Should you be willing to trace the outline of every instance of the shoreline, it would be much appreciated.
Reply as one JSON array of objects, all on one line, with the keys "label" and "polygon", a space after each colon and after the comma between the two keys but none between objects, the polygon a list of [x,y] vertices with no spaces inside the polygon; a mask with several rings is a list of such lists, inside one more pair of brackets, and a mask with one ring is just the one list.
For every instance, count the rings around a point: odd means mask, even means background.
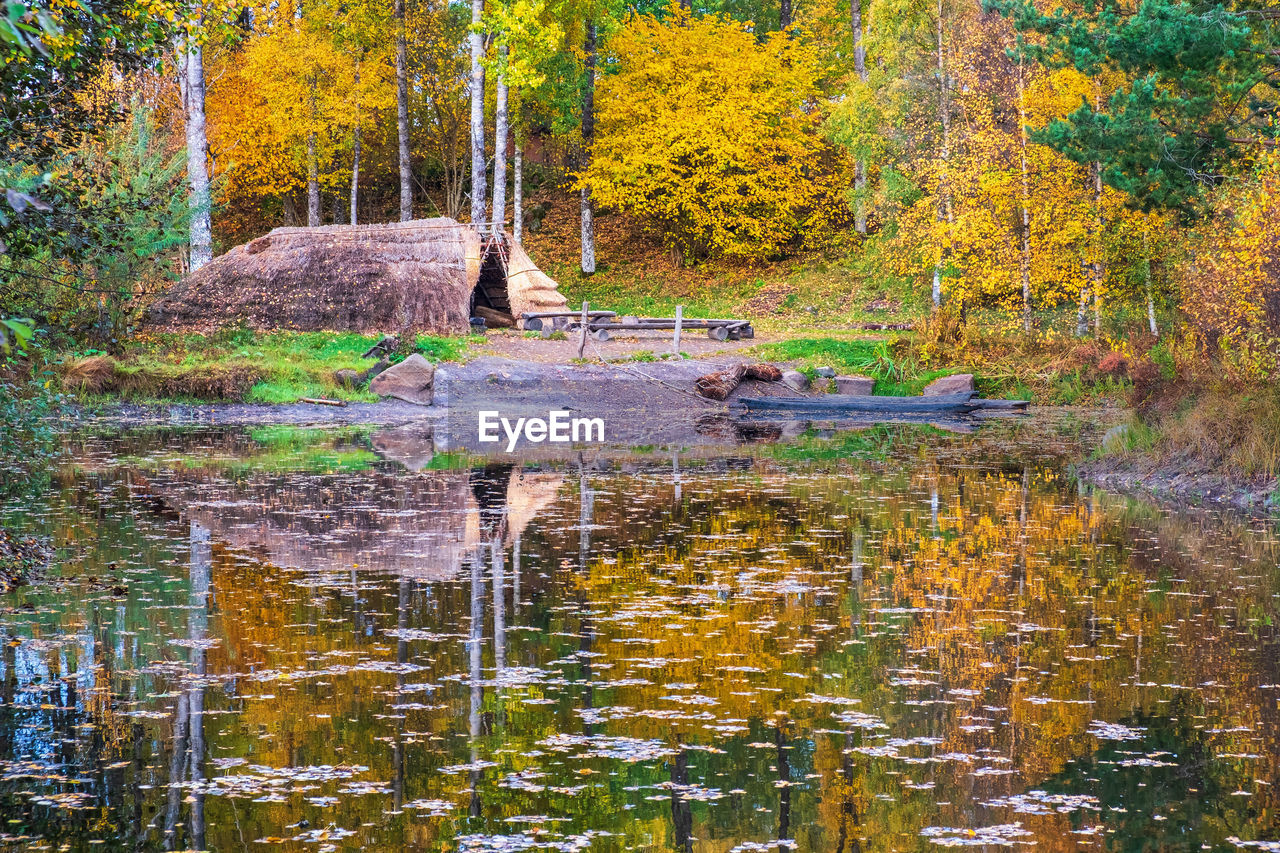
[{"label": "shoreline", "polygon": [[1072,473],[1083,482],[1109,491],[1152,499],[1159,503],[1234,511],[1258,517],[1274,517],[1280,509],[1280,481],[1263,479],[1249,481],[1213,473],[1189,472],[1175,463],[1159,463],[1144,457],[1105,456],[1097,459],[1087,459],[1072,465]]}]

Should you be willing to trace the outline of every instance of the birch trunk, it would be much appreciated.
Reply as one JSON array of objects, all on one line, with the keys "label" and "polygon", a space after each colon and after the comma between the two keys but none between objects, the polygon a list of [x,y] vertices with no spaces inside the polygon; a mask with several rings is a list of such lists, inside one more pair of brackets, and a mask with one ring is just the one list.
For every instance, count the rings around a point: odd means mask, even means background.
[{"label": "birch trunk", "polygon": [[[582,154],[579,172],[585,172],[591,162],[591,150],[594,139],[594,101],[596,54],[596,24],[587,23],[584,47],[585,61],[585,81],[582,110]],[[584,186],[581,191],[580,202],[581,246],[581,271],[585,274],[594,274],[596,267],[594,236],[594,209],[589,187]]]},{"label": "birch trunk", "polygon": [[412,182],[409,137],[407,70],[407,55],[405,21],[405,0],[395,0],[394,11],[396,22],[396,65],[398,156],[400,191],[400,221],[408,221],[413,218],[412,203]]},{"label": "birch trunk", "polygon": [[780,30],[784,31],[790,27],[792,23],[792,4],[791,0],[780,0],[779,16]]},{"label": "birch trunk", "polygon": [[353,130],[353,155],[352,176],[350,198],[350,224],[358,225],[358,193],[361,152],[361,129],[358,123]]},{"label": "birch trunk", "polygon": [[1144,270],[1146,302],[1149,327],[1152,336],[1158,339],[1159,333],[1154,306],[1151,270],[1151,262],[1149,240],[1149,232],[1144,230]]},{"label": "birch trunk", "polygon": [[[945,58],[943,0],[938,0],[936,7],[937,15],[936,31],[939,114],[941,129],[939,159],[939,182],[937,219],[939,223],[950,223],[952,217],[949,184],[950,130],[951,121]],[[934,310],[941,306],[941,275],[947,256],[947,239],[944,235],[938,249],[933,277],[932,298]]]},{"label": "birch trunk", "polygon": [[[1093,184],[1095,217],[1093,254],[1094,252],[1092,291],[1093,295],[1094,327],[1095,336],[1101,336],[1100,305],[1106,269],[1103,242],[1105,222],[1102,200],[1103,193],[1102,164],[1095,161],[1093,165]],[[1101,97],[1101,86],[1096,79],[1094,85],[1094,111],[1100,113]]]},{"label": "birch trunk", "polygon": [[[862,17],[862,0],[851,0],[851,25],[853,34],[854,66],[860,80],[865,84],[869,78],[867,69]],[[865,195],[867,182],[867,165],[865,159],[859,158],[855,166],[854,188],[857,200],[856,204],[855,225],[857,232],[863,236],[867,235],[867,219]]]},{"label": "birch trunk", "polygon": [[175,44],[179,67],[179,80],[184,112],[189,194],[188,204],[191,212],[190,231],[190,270],[195,271],[212,260],[211,215],[211,199],[205,107],[205,83],[203,66],[202,49],[198,44],[190,45],[178,40]]},{"label": "birch trunk", "polygon": [[1023,301],[1023,330],[1028,333],[1032,330],[1030,273],[1031,259],[1031,235],[1029,205],[1030,201],[1029,171],[1027,156],[1028,136],[1026,128],[1027,123],[1025,93],[1024,63],[1020,55],[1017,71],[1018,104],[1020,128],[1021,208],[1021,247],[1019,267]]},{"label": "birch trunk", "polygon": [[523,166],[522,141],[517,131],[515,142],[513,158],[513,238],[516,245],[521,245],[523,229]]},{"label": "birch trunk", "polygon": [[470,71],[470,138],[472,177],[471,221],[474,228],[481,229],[486,210],[486,170],[484,136],[484,95],[485,73],[481,60],[484,52],[483,36],[480,30],[485,0],[471,0],[472,30],[469,36],[471,66]]},{"label": "birch trunk", "polygon": [[[357,103],[356,120],[353,130],[353,151],[352,174],[350,198],[350,225],[358,225],[358,195],[361,149],[361,122],[359,106]],[[358,90],[360,79],[360,75],[357,63],[357,69],[355,73],[355,84]]]},{"label": "birch trunk", "polygon": [[[499,237],[503,234],[506,215],[506,173],[508,142],[508,88],[503,75],[499,74],[495,87],[495,156],[493,180],[492,232],[495,237]],[[504,45],[500,49],[500,54],[504,61],[508,55],[508,47]]]},{"label": "birch trunk", "polygon": [[307,166],[308,172],[307,187],[308,199],[307,222],[308,227],[316,227],[323,224],[320,195],[318,181],[318,166],[316,148],[316,133],[310,132],[307,138]]}]

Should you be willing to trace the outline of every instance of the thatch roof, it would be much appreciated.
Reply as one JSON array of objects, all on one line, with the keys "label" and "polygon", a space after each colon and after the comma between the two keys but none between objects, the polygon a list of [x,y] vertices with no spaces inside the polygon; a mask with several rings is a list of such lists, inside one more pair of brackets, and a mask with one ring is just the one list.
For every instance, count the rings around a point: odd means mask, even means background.
[{"label": "thatch roof", "polygon": [[[348,330],[366,333],[414,331],[461,333],[467,331],[471,296],[481,273],[481,242],[475,231],[447,217],[378,225],[278,228],[219,257],[175,286],[151,308],[150,320],[158,326],[172,329],[203,330],[240,323],[256,329]],[[517,310],[548,310],[541,306],[565,304],[553,281],[538,271],[521,249],[508,240],[512,259],[520,270],[510,284],[513,304],[536,306]]]},{"label": "thatch roof", "polygon": [[507,283],[512,315],[518,319],[524,313],[530,313],[567,310],[567,301],[559,291],[557,283],[536,267],[524,250],[508,235]]}]

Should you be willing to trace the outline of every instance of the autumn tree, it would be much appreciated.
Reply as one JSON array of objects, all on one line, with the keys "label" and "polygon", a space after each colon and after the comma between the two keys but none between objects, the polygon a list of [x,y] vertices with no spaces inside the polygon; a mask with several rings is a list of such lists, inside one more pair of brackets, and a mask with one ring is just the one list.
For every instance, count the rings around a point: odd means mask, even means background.
[{"label": "autumn tree", "polygon": [[760,40],[740,25],[721,17],[692,18],[677,9],[664,21],[644,16],[633,18],[609,43],[610,64],[615,70],[600,82],[598,125],[590,164],[581,181],[597,202],[632,214],[688,262],[715,256],[753,261],[772,257],[841,221],[847,210],[839,198],[844,162],[824,144],[819,131],[822,115],[811,106],[816,92],[816,65],[812,51],[802,41],[775,34]]}]

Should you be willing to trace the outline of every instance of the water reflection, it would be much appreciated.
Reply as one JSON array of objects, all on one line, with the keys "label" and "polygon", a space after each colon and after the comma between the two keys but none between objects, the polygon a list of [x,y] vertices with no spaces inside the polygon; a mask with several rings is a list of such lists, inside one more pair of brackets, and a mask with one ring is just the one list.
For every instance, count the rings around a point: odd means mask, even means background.
[{"label": "water reflection", "polygon": [[5,506],[5,524],[48,534],[60,550],[51,577],[0,602],[0,809],[4,842],[25,849],[201,849],[678,850],[923,850],[943,845],[1190,849],[1265,846],[1280,840],[1275,786],[1280,782],[1280,667],[1275,622],[1280,583],[1274,530],[1214,516],[1177,515],[1081,490],[1062,474],[1077,432],[1036,426],[955,437],[928,428],[890,427],[755,447],[591,453],[505,464],[418,453],[365,432],[163,431],[81,439],[41,503]]}]

